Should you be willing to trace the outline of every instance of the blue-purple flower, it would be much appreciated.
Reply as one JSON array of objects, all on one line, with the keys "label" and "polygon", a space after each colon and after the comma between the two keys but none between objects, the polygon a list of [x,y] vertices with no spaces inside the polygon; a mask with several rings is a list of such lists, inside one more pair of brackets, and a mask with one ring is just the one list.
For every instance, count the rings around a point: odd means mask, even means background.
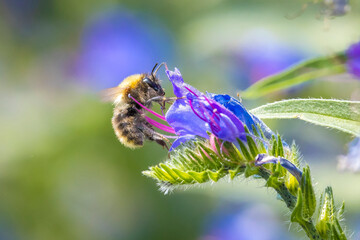
[{"label": "blue-purple flower", "polygon": [[360,78],[360,42],[359,42],[350,46],[346,52],[347,58],[348,58],[347,63],[348,72],[352,74],[358,78]]},{"label": "blue-purple flower", "polygon": [[339,164],[338,166],[340,170],[346,170],[354,172],[359,172],[360,170],[360,137],[357,137],[350,143],[349,148],[348,154],[345,156],[340,156],[339,159]]},{"label": "blue-purple flower", "polygon": [[175,71],[166,71],[168,77],[173,86],[175,96],[178,98],[168,110],[165,117],[167,122],[174,130],[178,137],[173,144],[171,150],[183,143],[198,136],[209,139],[208,132],[214,135],[219,139],[230,142],[234,142],[238,139],[246,140],[245,125],[251,132],[253,127],[259,125],[265,133],[271,136],[273,134],[262,121],[250,114],[239,101],[227,95],[213,94],[208,93],[204,94],[193,87],[185,83],[179,70],[175,68]]},{"label": "blue-purple flower", "polygon": [[166,71],[169,79],[173,85],[174,93],[178,98],[169,109],[166,115],[166,120],[175,131],[178,138],[172,145],[172,149],[177,147],[182,143],[197,136],[209,138],[208,133],[206,132],[211,132],[217,137],[223,140],[232,142],[239,138],[245,138],[243,123],[236,117],[236,115],[213,99],[209,95],[207,96],[191,86],[185,83],[178,69],[174,71]]}]

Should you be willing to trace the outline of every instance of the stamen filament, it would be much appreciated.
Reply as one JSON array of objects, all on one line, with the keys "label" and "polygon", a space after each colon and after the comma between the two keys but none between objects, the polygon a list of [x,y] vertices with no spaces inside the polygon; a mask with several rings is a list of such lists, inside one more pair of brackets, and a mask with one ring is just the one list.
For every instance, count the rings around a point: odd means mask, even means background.
[{"label": "stamen filament", "polygon": [[197,113],[193,106],[192,101],[193,100],[189,100],[189,104],[193,112],[194,112],[196,116],[200,118],[201,120],[206,121],[206,118],[199,115],[199,113]]},{"label": "stamen filament", "polygon": [[159,128],[160,129],[169,133],[175,134],[175,130],[169,126],[167,126],[158,122],[155,120],[154,120],[147,116],[144,116],[149,123],[155,127]]},{"label": "stamen filament", "polygon": [[129,94],[128,97],[129,97],[133,100],[143,108],[150,113],[154,115],[164,121],[166,121],[165,117],[160,115],[160,114],[157,113],[146,107],[139,102]]},{"label": "stamen filament", "polygon": [[187,87],[185,86],[184,88],[188,90],[190,92],[197,97],[199,96],[196,94],[191,90]]},{"label": "stamen filament", "polygon": [[204,114],[207,115],[207,116],[209,120],[207,122],[212,125],[214,125],[214,129],[215,128],[217,132],[221,130],[221,127],[220,126],[215,120],[209,113],[205,111]]},{"label": "stamen filament", "polygon": [[205,95],[204,97],[205,99],[213,109],[215,109],[213,105],[210,101]]}]

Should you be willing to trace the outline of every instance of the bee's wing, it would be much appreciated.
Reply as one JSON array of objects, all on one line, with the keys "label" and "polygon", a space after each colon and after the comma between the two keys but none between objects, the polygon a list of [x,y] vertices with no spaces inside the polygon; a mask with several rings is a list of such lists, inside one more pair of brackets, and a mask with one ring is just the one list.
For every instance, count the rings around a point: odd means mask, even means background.
[{"label": "bee's wing", "polygon": [[126,88],[118,87],[112,87],[114,88],[109,88],[105,89],[100,92],[100,97],[102,101],[107,102],[114,102],[117,97],[121,94],[123,93]]}]

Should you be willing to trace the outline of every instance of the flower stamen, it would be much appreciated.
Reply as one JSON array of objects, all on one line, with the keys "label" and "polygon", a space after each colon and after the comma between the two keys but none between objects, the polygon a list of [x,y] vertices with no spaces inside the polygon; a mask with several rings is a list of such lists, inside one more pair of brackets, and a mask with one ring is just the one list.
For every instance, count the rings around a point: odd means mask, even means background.
[{"label": "flower stamen", "polygon": [[146,107],[142,104],[129,94],[128,97],[135,101],[138,104],[144,109],[150,113],[164,121],[166,121],[165,117],[160,115],[160,114],[157,113]]},{"label": "flower stamen", "polygon": [[201,120],[206,121],[206,118],[204,116],[200,116],[198,112],[197,112],[193,106],[192,101],[190,98],[189,103],[190,107],[196,116],[200,118]]},{"label": "flower stamen", "polygon": [[170,133],[175,134],[175,130],[169,126],[167,126],[154,120],[147,116],[144,116],[149,123],[155,127],[160,129],[166,132]]},{"label": "flower stamen", "polygon": [[192,91],[192,90],[185,86],[184,88],[186,89],[191,93],[197,97],[198,97],[198,95]]}]

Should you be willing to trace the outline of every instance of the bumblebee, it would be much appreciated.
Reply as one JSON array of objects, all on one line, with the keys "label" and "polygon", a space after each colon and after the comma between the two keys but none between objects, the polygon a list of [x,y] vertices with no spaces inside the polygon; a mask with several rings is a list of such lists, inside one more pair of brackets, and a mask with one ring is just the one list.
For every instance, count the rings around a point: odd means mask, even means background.
[{"label": "bumblebee", "polygon": [[156,74],[160,67],[166,63],[162,63],[157,67],[157,63],[150,73],[134,74],[124,79],[117,87],[106,89],[102,93],[104,101],[113,101],[115,105],[112,120],[112,125],[116,135],[120,142],[127,147],[131,148],[135,148],[143,146],[145,140],[155,141],[155,142],[168,149],[167,145],[168,139],[161,134],[155,131],[151,123],[151,119],[145,115],[145,110],[151,111],[152,103],[157,102],[160,104],[162,111],[165,107],[165,102],[167,101],[165,97],[165,92],[160,83],[160,81]]}]

